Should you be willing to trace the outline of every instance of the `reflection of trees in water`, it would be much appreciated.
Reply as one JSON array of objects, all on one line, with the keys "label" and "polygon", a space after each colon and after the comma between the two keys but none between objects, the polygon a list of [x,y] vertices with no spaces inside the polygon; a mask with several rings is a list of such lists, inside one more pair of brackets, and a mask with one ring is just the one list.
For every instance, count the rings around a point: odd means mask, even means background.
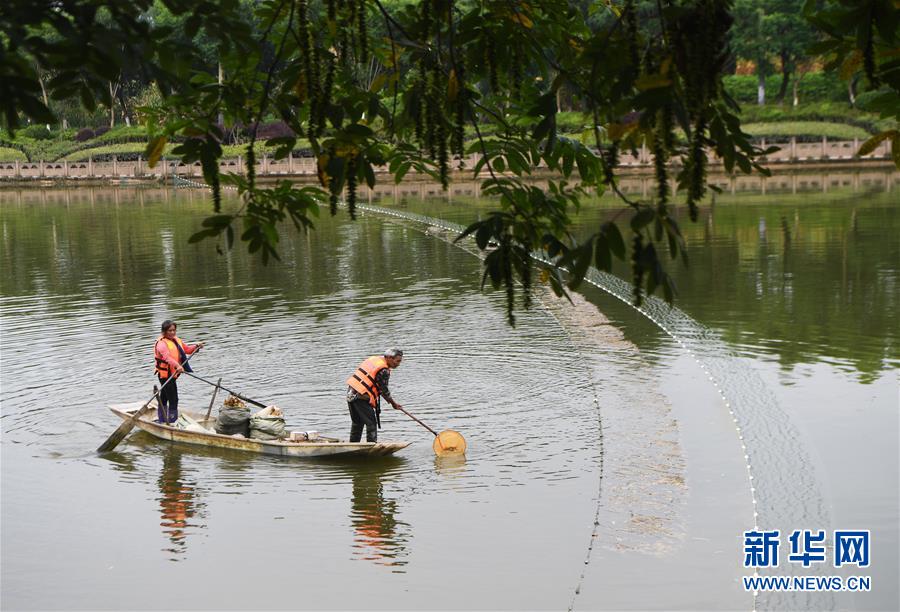
[{"label": "reflection of trees in water", "polygon": [[360,466],[359,470],[353,472],[353,494],[350,519],[354,529],[354,557],[381,565],[391,567],[395,571],[402,571],[401,567],[406,565],[406,546],[408,539],[409,527],[407,523],[397,520],[397,500],[385,499],[383,477],[388,471],[376,464],[368,467]]},{"label": "reflection of trees in water", "polygon": [[160,525],[164,533],[169,539],[171,546],[162,550],[172,553],[172,561],[182,560],[187,548],[187,536],[191,521],[198,513],[201,507],[195,498],[196,492],[196,483],[184,478],[181,466],[181,453],[171,448],[171,452],[165,452],[163,456],[163,465],[158,480],[160,495],[158,499],[159,503],[161,520]]}]

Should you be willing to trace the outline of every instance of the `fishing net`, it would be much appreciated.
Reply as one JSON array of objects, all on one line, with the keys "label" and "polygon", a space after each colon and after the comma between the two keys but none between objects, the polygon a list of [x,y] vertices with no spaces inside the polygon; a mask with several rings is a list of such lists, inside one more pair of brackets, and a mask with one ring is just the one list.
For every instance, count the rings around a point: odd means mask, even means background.
[{"label": "fishing net", "polygon": [[460,455],[465,454],[467,446],[465,439],[459,432],[452,430],[444,430],[435,437],[433,444],[433,449],[436,455],[442,456],[455,455]]}]

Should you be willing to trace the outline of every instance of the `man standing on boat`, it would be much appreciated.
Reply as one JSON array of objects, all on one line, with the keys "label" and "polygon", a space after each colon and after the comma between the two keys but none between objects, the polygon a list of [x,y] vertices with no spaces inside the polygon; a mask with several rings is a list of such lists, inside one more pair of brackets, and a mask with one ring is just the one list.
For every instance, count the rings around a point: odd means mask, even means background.
[{"label": "man standing on boat", "polygon": [[[161,326],[162,335],[156,341],[154,351],[156,371],[161,388],[158,404],[158,422],[163,423],[174,423],[178,418],[178,403],[177,378],[182,371],[191,371],[190,364],[186,363],[188,356],[204,346],[202,342],[195,344],[186,344],[176,336],[177,327],[176,323],[170,320],[165,320]],[[167,382],[170,377],[175,377],[171,381]]]},{"label": "man standing on boat", "polygon": [[347,400],[352,423],[349,442],[360,442],[362,430],[365,424],[367,442],[377,442],[377,429],[380,424],[380,401],[382,397],[396,409],[402,409],[401,405],[392,398],[388,385],[390,376],[390,370],[399,366],[403,357],[403,350],[392,348],[384,352],[383,356],[372,356],[365,360],[347,380]]}]

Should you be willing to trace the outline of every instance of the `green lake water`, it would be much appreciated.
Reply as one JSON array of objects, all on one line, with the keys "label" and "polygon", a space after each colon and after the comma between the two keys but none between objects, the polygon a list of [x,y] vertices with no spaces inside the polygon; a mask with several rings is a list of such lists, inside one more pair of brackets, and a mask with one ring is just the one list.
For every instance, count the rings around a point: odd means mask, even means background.
[{"label": "green lake water", "polygon": [[[481,262],[437,228],[373,212],[355,222],[323,212],[311,234],[284,233],[280,249],[284,262],[266,266],[240,249],[219,254],[214,243],[187,244],[211,206],[204,190],[143,188],[0,190],[0,341],[2,345],[2,606],[6,609],[605,609],[898,608],[898,417],[900,234],[897,176],[888,174],[887,189],[836,176],[837,188],[724,194],[692,225],[679,210],[690,253],[690,269],[672,266],[680,292],[676,310],[656,317],[671,335],[601,287],[586,285],[573,306],[539,289],[534,307],[506,326],[503,293],[480,292]],[[183,339],[208,343],[194,363],[196,371],[285,411],[289,427],[346,437],[349,427],[343,380],[364,357],[396,344],[407,352],[390,383],[397,400],[431,427],[463,431],[470,447],[465,459],[435,459],[428,432],[386,406],[380,438],[413,441],[399,456],[379,460],[295,461],[171,445],[137,432],[106,457],[93,452],[118,424],[106,404],[147,400],[153,383],[151,350],[159,322],[175,318]],[[872,530],[873,561],[871,593],[757,599],[742,589],[743,530],[761,528]],[[490,201],[413,186],[372,204],[462,224],[491,209]],[[586,202],[577,219],[579,231],[588,232],[617,211],[616,201]],[[206,408],[211,390],[195,380],[178,381],[183,407]]]}]

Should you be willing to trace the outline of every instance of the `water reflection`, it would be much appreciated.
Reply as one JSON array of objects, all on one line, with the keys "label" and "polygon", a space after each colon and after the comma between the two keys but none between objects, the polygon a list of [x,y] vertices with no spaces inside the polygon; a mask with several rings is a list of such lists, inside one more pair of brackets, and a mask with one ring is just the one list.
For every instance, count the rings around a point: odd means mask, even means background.
[{"label": "water reflection", "polygon": [[435,456],[434,460],[435,472],[444,477],[455,478],[464,475],[466,471],[466,455],[449,455],[447,456]]},{"label": "water reflection", "polygon": [[392,460],[370,464],[357,464],[352,472],[352,497],[350,517],[354,532],[353,557],[391,568],[394,573],[404,573],[403,567],[407,564],[407,544],[410,526],[397,518],[398,500],[387,497],[385,493],[385,477],[405,463],[401,458]]},{"label": "water reflection", "polygon": [[179,561],[183,559],[187,550],[187,542],[188,528],[192,526],[191,520],[196,516],[202,506],[196,498],[197,485],[193,479],[186,478],[182,471],[182,453],[173,447],[164,451],[162,469],[157,482],[160,494],[158,500],[163,534],[169,539],[169,545],[162,550],[171,554],[170,560]]}]

